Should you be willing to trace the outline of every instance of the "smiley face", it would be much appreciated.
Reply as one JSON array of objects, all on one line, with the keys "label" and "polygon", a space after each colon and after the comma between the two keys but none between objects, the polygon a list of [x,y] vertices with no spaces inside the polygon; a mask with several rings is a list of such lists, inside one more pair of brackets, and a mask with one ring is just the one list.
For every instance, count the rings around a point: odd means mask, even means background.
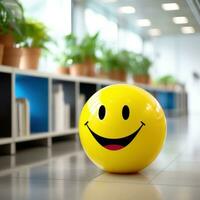
[{"label": "smiley face", "polygon": [[109,150],[119,150],[127,146],[137,135],[141,129],[145,124],[141,121],[141,125],[140,126],[136,131],[129,135],[122,138],[106,138],[101,136],[97,134],[91,130],[88,124],[88,120],[85,124],[92,135],[93,135],[97,142],[105,148]]},{"label": "smiley face", "polygon": [[105,170],[110,172],[123,173],[135,172],[140,170],[149,165],[156,157],[159,153],[163,145],[166,135],[166,121],[164,113],[161,107],[154,97],[144,90],[134,86],[123,84],[118,84],[103,88],[92,96],[85,105],[81,113],[79,124],[79,130],[80,138],[83,148],[88,156],[96,165]]}]

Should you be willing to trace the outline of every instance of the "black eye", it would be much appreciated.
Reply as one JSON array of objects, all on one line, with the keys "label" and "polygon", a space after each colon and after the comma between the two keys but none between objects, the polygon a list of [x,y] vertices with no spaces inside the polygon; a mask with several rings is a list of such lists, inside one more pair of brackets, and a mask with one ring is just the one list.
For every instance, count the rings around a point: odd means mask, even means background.
[{"label": "black eye", "polygon": [[99,117],[102,121],[105,116],[106,110],[105,111],[105,106],[101,105],[99,109],[99,114],[98,112],[99,115]]},{"label": "black eye", "polygon": [[124,105],[122,111],[122,115],[125,121],[126,120],[127,120],[129,116],[130,110],[129,112],[129,108],[126,104],[125,107]]}]

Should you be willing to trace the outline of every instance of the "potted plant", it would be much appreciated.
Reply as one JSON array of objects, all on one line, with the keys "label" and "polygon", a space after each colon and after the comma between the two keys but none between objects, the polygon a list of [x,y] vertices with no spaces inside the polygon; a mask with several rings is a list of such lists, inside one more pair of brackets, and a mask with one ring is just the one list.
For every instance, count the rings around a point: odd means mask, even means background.
[{"label": "potted plant", "polygon": [[19,22],[24,20],[24,14],[22,6],[17,0],[11,0],[7,1],[0,1],[0,11],[1,9],[0,16],[0,40],[1,48],[0,52],[2,52],[2,44],[4,48],[4,52],[2,62],[5,65],[14,66],[18,66],[20,57],[21,55],[21,51],[19,48],[15,48],[15,38],[22,34],[19,27]]},{"label": "potted plant", "polygon": [[47,49],[46,44],[51,41],[51,37],[47,34],[47,30],[46,26],[42,23],[38,21],[34,20],[25,20],[20,23],[20,28],[24,35],[20,35],[17,39],[17,43],[22,49],[22,54],[20,62],[20,68],[23,69],[37,69],[39,61],[39,59],[41,55],[41,50],[43,49]]},{"label": "potted plant", "polygon": [[174,89],[175,87],[178,83],[178,82],[174,76],[170,75],[167,75],[163,76],[157,79],[155,82],[156,85],[163,88]]},{"label": "potted plant", "polygon": [[102,47],[104,48],[101,48],[101,52],[98,58],[98,62],[100,67],[99,74],[100,77],[107,77],[111,79],[122,81],[125,81],[126,79],[126,70],[127,66],[126,51],[121,51],[117,53],[110,49],[106,48]]},{"label": "potted plant", "polygon": [[151,66],[152,63],[151,62],[148,58],[141,54],[133,54],[132,57],[130,55],[130,60],[129,71],[133,74],[133,78],[134,82],[139,83],[148,84],[150,83],[150,79],[149,70]]},{"label": "potted plant", "polygon": [[69,68],[68,59],[65,53],[66,52],[63,52],[59,54],[60,55],[56,57],[55,60],[59,65],[56,69],[57,73],[62,74],[69,74],[70,72]]},{"label": "potted plant", "polygon": [[82,50],[84,61],[85,66],[87,66],[87,75],[90,76],[94,76],[95,72],[96,53],[96,49],[98,45],[98,33],[95,34],[91,36],[87,34],[85,36],[82,40],[80,44],[80,49]]},{"label": "potted plant", "polygon": [[22,33],[20,30],[19,26],[19,22],[24,20],[24,13],[22,5],[16,0],[8,0],[10,1],[1,0],[0,3],[0,11],[1,9],[0,16],[0,43],[4,45],[5,46],[13,46],[15,41],[15,36],[21,35]]},{"label": "potted plant", "polygon": [[96,53],[96,49],[98,41],[98,33],[92,36],[88,35],[88,34],[84,36],[84,37],[79,43],[77,37],[73,34],[67,35],[65,38],[65,50],[63,54],[64,54],[66,59],[65,62],[67,66],[71,66],[69,68],[70,74],[74,75],[89,76],[94,76],[95,72]]}]

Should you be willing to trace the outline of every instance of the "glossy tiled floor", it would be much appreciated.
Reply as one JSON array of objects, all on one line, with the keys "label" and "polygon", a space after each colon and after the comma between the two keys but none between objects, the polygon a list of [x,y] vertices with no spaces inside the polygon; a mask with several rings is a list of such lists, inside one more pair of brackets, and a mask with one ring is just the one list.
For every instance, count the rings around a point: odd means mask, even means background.
[{"label": "glossy tiled floor", "polygon": [[181,200],[194,199],[200,200],[200,130],[199,128],[200,116],[194,116],[187,118],[186,117],[178,118],[168,119],[168,134],[166,144],[162,152],[157,159],[149,167],[137,174],[127,175],[117,175],[105,173],[95,167],[85,156],[81,149],[79,144],[73,140],[67,142],[54,144],[52,149],[44,148],[37,148],[20,151],[16,156],[6,156],[0,157],[0,199],[5,200],[9,199],[14,200],[21,200],[28,199],[33,200],[42,199],[59,200],[63,199],[76,200],[121,200],[146,199],[150,200],[171,199]]}]

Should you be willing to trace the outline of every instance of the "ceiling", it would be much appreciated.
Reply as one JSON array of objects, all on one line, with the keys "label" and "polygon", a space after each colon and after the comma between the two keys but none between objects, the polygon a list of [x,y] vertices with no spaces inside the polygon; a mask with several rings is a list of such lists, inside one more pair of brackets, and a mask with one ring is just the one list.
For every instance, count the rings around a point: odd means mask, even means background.
[{"label": "ceiling", "polygon": [[[194,27],[196,33],[200,33],[200,7],[197,6],[200,5],[200,0],[116,0],[116,2],[112,2],[108,0],[97,0],[97,2],[114,14],[116,15],[122,25],[124,23],[128,23],[130,27],[144,37],[149,37],[148,30],[152,28],[159,28],[163,35],[168,35],[181,34],[181,26],[190,26]],[[172,11],[164,11],[161,7],[162,3],[177,3],[181,9]],[[122,6],[133,6],[136,10],[134,14],[118,14],[118,8]],[[136,21],[138,19],[142,19],[147,18],[151,20],[151,26],[142,28],[137,26]],[[189,22],[183,25],[179,24],[179,25],[173,23],[172,18],[179,16],[184,16],[188,18]]]}]

